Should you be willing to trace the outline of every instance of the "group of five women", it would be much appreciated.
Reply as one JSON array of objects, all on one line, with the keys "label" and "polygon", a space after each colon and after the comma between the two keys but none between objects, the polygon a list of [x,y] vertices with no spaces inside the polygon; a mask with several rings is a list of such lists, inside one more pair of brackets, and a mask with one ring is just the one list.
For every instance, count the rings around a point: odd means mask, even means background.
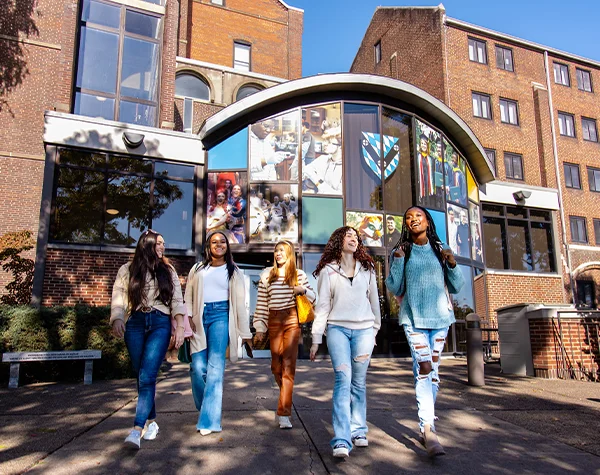
[{"label": "group of five women", "polygon": [[[366,376],[381,319],[374,262],[354,228],[346,226],[333,231],[314,273],[318,280],[318,300],[303,271],[297,269],[293,243],[278,241],[274,251],[274,265],[262,272],[258,284],[258,297],[253,323],[256,333],[253,339],[245,303],[246,299],[243,275],[234,263],[227,237],[220,231],[209,232],[203,260],[192,267],[188,276],[184,300],[176,272],[164,255],[164,238],[152,230],[145,231],[138,241],[133,261],[120,267],[113,289],[111,319],[114,335],[124,338],[137,379],[138,397],[134,426],[124,442],[139,449],[141,438],[152,441],[159,432],[154,401],[157,374],[171,340],[178,349],[187,337],[191,348],[190,370],[194,402],[199,413],[196,429],[202,436],[221,431],[223,384],[227,346],[233,344],[228,356],[232,362],[237,360],[237,343],[240,339],[252,347],[252,341],[262,342],[268,334],[272,359],[271,369],[280,391],[275,420],[281,429],[292,429],[292,397],[301,328],[298,321],[296,297],[304,294],[315,306],[310,359],[314,361],[324,334],[335,375],[333,394],[333,456],[346,458],[354,446],[367,448]],[[387,287],[400,301],[400,318],[411,350],[421,438],[430,456],[442,455],[444,451],[435,433],[435,401],[439,384],[439,362],[449,326],[455,321],[449,293],[458,293],[464,280],[452,253],[437,236],[432,218],[424,208],[412,207],[405,212],[401,239],[392,251],[390,273],[386,281]]]}]

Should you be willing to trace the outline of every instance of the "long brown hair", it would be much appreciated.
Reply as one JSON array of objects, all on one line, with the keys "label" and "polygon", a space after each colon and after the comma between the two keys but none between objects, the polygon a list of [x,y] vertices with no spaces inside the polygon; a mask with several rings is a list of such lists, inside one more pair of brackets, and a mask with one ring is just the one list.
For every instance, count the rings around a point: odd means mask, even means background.
[{"label": "long brown hair", "polygon": [[151,278],[157,280],[159,292],[158,298],[164,304],[169,307],[171,303],[174,291],[174,286],[171,274],[171,265],[166,257],[159,258],[156,252],[155,247],[159,236],[161,235],[151,230],[146,230],[141,236],[137,244],[133,260],[129,268],[130,276],[128,290],[128,296],[130,304],[130,308],[133,312],[142,304],[147,296],[146,279],[148,273]]},{"label": "long brown hair", "polygon": [[291,287],[295,286],[297,282],[297,275],[296,258],[293,245],[289,241],[283,240],[277,243],[274,249],[274,264],[267,281],[270,284],[277,280],[279,276],[278,267],[275,258],[275,252],[278,246],[282,246],[284,247],[287,260],[285,266],[286,266],[286,270],[284,278],[284,283]]},{"label": "long brown hair", "polygon": [[330,237],[327,243],[324,251],[318,264],[312,275],[316,278],[324,267],[331,262],[340,263],[343,250],[343,244],[346,233],[351,230],[356,233],[358,244],[356,251],[353,253],[353,257],[359,262],[366,271],[375,270],[375,266],[372,257],[368,254],[360,236],[357,230],[350,226],[344,226],[335,230]]}]

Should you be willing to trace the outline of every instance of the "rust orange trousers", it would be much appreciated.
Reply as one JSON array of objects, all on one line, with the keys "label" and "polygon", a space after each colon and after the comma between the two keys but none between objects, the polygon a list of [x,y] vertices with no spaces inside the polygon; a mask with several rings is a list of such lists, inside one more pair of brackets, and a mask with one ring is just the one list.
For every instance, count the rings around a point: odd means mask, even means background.
[{"label": "rust orange trousers", "polygon": [[268,326],[268,330],[270,342],[270,347],[272,359],[271,370],[280,389],[280,393],[277,411],[277,415],[282,416],[290,416],[292,407],[292,399],[297,357],[298,353],[298,345],[301,333],[301,329],[298,320],[296,307],[292,307],[284,310],[271,310],[269,315]]}]

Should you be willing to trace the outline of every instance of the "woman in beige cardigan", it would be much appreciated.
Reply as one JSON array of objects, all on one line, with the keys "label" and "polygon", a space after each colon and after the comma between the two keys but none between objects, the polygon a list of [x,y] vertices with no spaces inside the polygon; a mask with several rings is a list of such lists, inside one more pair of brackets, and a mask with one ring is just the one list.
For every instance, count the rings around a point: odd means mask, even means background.
[{"label": "woman in beige cardigan", "polygon": [[199,413],[196,429],[203,435],[222,431],[221,422],[223,383],[227,345],[230,345],[229,355],[232,362],[237,361],[237,350],[238,336],[251,345],[252,339],[245,303],[245,288],[243,276],[233,261],[228,239],[222,231],[215,231],[208,234],[204,260],[193,267],[188,276],[185,298],[188,316],[193,333],[190,341],[192,361],[190,367],[193,397]]}]

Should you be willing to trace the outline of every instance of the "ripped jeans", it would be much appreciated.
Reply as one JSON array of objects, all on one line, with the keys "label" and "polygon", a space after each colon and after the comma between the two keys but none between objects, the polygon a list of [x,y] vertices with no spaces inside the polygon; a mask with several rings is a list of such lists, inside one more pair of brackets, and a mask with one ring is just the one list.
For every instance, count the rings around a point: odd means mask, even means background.
[{"label": "ripped jeans", "polygon": [[430,424],[431,428],[435,431],[435,404],[440,381],[439,372],[440,356],[443,350],[449,327],[438,329],[415,329],[409,324],[403,324],[404,329],[411,351],[413,362],[413,372],[415,380],[415,390],[418,409],[419,427],[423,433],[425,424]]},{"label": "ripped jeans", "polygon": [[374,344],[374,332],[373,328],[354,330],[334,325],[327,325],[327,346],[334,370],[335,376],[333,395],[333,422],[334,436],[330,443],[332,447],[342,442],[350,451],[353,445],[352,440],[359,436],[366,436],[368,431],[366,417],[367,402],[366,397],[366,377],[370,359]]}]

